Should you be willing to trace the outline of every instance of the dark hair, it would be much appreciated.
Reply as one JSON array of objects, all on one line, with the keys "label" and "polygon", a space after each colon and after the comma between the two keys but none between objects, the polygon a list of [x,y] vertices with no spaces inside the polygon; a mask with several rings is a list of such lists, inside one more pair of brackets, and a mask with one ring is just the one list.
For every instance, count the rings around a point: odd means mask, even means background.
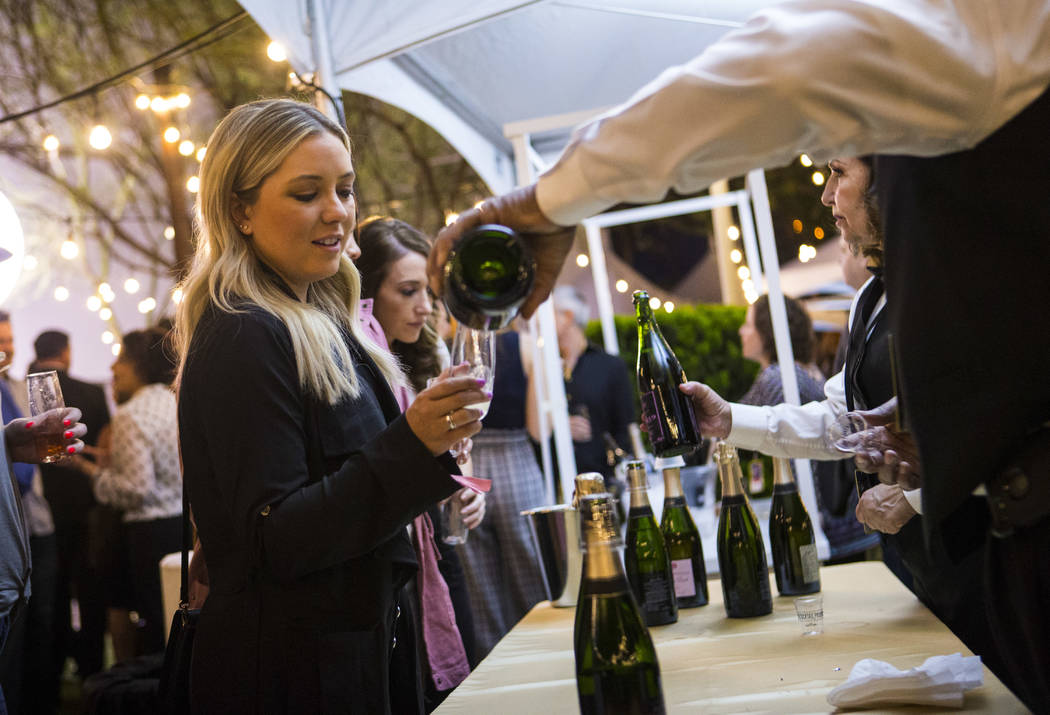
[{"label": "dark hair", "polygon": [[[815,339],[811,317],[800,302],[784,295],[784,302],[787,314],[789,332],[796,363],[807,364],[812,362]],[[778,356],[773,335],[768,294],[763,294],[753,305],[755,326],[761,340],[763,352],[773,362],[777,362]]]},{"label": "dark hair", "polygon": [[157,327],[130,332],[124,335],[119,360],[130,363],[139,379],[146,385],[159,383],[170,386],[174,379],[176,367],[176,356],[173,347],[169,342],[169,332]]},{"label": "dark hair", "polygon": [[37,361],[54,359],[60,357],[64,351],[69,345],[69,337],[67,333],[55,330],[50,330],[41,333],[34,342],[34,348]]},{"label": "dark hair", "polygon": [[[417,253],[425,258],[429,256],[431,244],[424,234],[406,222],[387,217],[370,220],[359,226],[357,239],[362,253],[355,263],[361,276],[361,297],[376,299],[381,285],[389,272],[390,266],[409,252]],[[418,392],[425,389],[428,378],[436,376],[440,372],[441,363],[437,347],[439,340],[431,315],[424,325],[419,339],[414,343],[408,344],[397,341],[391,341],[390,349],[400,361],[413,388]]]},{"label": "dark hair", "polygon": [[11,318],[10,314],[6,311],[0,310],[0,323],[4,323],[11,322]]},{"label": "dark hair", "polygon": [[876,188],[875,157],[871,154],[857,157],[858,160],[866,166],[869,172],[869,182],[862,198],[868,219],[868,230],[876,240],[874,245],[862,247],[861,252],[865,255],[873,258],[878,266],[883,265],[883,239],[881,217]]}]

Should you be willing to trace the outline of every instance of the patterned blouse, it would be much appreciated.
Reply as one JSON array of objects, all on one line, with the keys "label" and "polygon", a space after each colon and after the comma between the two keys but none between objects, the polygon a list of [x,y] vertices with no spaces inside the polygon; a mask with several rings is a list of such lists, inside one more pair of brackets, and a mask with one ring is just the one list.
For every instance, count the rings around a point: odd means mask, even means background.
[{"label": "patterned blouse", "polygon": [[96,498],[101,502],[125,511],[124,521],[144,521],[182,515],[182,482],[178,453],[176,398],[171,389],[159,382],[141,388],[125,403],[118,408],[111,422],[112,438],[109,466],[100,470],[94,488]]}]

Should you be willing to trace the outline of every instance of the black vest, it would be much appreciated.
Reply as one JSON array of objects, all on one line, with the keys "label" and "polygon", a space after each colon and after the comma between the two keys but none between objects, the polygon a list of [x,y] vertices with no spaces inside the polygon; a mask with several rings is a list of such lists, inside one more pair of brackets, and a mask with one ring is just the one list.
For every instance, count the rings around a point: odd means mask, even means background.
[{"label": "black vest", "polygon": [[1036,101],[971,150],[935,157],[879,156],[876,167],[876,180],[884,227],[889,319],[898,352],[907,422],[918,440],[923,466],[924,521],[930,531],[980,483],[993,476],[1029,431],[1050,417],[1050,377],[1046,368],[1050,355],[1050,91],[1045,91]]},{"label": "black vest", "polygon": [[868,410],[879,406],[893,397],[893,391],[888,340],[889,334],[886,308],[874,314],[874,306],[882,292],[878,281],[873,281],[866,286],[857,302],[857,307],[849,335],[849,343],[844,369],[846,401],[848,410]]}]

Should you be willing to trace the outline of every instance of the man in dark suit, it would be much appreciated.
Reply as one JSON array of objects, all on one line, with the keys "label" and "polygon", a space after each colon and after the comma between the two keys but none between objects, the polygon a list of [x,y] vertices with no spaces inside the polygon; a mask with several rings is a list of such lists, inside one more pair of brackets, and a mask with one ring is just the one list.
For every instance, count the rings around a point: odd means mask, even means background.
[{"label": "man in dark suit", "polygon": [[[80,676],[86,677],[102,669],[106,612],[100,576],[90,558],[93,549],[101,545],[91,543],[93,535],[88,529],[89,519],[97,506],[89,477],[80,471],[57,464],[41,465],[45,497],[49,501],[54,519],[58,553],[58,565],[56,583],[56,667],[60,672],[67,655],[74,655]],[[34,342],[36,357],[31,367],[32,371],[57,370],[65,402],[80,408],[88,431],[84,438],[85,445],[97,447],[101,430],[109,424],[109,412],[103,387],[70,377],[71,349],[68,334],[50,329],[40,334]],[[73,633],[70,606],[71,597],[77,599],[80,621],[79,633]]]}]

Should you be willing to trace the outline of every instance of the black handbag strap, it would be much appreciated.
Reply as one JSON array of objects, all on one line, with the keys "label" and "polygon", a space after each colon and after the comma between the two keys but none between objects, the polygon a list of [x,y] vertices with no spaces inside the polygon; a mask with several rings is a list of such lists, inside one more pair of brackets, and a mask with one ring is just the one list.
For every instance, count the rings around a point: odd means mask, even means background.
[{"label": "black handbag strap", "polygon": [[189,551],[193,549],[190,524],[190,513],[187,493],[184,480],[182,486],[182,540],[181,565],[180,608],[189,608],[188,585]]}]

